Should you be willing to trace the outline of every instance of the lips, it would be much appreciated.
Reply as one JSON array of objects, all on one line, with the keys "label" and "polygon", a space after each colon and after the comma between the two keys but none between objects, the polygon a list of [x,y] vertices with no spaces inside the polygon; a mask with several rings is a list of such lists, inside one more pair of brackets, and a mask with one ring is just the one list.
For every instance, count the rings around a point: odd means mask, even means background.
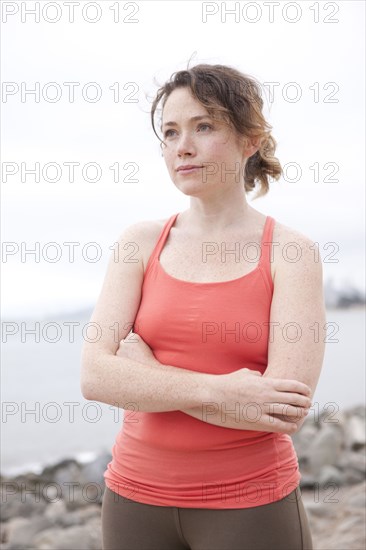
[{"label": "lips", "polygon": [[196,168],[202,168],[202,166],[196,165],[182,165],[177,168],[177,171],[181,171],[188,170]]}]

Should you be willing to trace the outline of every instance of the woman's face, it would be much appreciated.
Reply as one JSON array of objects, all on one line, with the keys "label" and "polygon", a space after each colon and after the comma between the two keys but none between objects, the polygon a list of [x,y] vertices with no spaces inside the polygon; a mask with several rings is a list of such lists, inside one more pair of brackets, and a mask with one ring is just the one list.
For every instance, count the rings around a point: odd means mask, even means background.
[{"label": "woman's face", "polygon": [[[229,185],[243,186],[243,176],[246,157],[252,155],[256,149],[252,147],[246,149],[240,145],[237,134],[222,122],[211,119],[205,107],[191,95],[190,88],[178,88],[171,93],[166,101],[163,111],[162,122],[163,139],[165,143],[162,147],[163,154],[171,179],[179,190],[188,195],[201,195],[209,190],[221,190]],[[186,171],[177,169],[182,165],[196,165],[201,168]],[[203,117],[198,120],[193,117]]]}]

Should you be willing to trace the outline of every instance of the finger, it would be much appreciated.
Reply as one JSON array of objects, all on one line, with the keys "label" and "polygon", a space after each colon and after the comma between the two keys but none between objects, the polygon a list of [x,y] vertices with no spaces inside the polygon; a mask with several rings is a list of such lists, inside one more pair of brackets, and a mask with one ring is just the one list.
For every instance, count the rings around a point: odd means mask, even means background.
[{"label": "finger", "polygon": [[297,429],[297,425],[296,422],[292,421],[288,421],[283,418],[278,418],[274,416],[270,418],[272,418],[273,419],[274,431],[281,433],[291,434],[295,433]]},{"label": "finger", "polygon": [[284,392],[279,394],[276,398],[278,402],[286,404],[291,404],[295,406],[307,408],[311,408],[312,404],[310,397],[308,397],[301,395],[297,393]]},{"label": "finger", "polygon": [[285,421],[284,419],[278,418],[275,416],[268,415],[264,415],[262,420],[265,424],[265,427],[268,427],[267,431],[279,433],[285,433],[289,434],[294,433],[297,429],[297,424],[292,421]]},{"label": "finger", "polygon": [[287,417],[293,418],[297,418],[299,419],[307,415],[309,411],[309,409],[302,407],[297,407],[289,404],[273,403],[270,407],[270,413],[278,414],[284,416],[285,421]]},{"label": "finger", "polygon": [[284,379],[276,379],[275,383],[275,387],[277,390],[286,392],[286,391],[299,393],[307,396],[311,395],[311,388],[307,385],[301,382],[296,380]]}]

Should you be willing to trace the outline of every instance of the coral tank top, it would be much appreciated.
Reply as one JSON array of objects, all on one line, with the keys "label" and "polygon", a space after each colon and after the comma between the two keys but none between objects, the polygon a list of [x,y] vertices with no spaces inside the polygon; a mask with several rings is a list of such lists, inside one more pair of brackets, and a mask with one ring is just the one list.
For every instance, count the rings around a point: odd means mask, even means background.
[{"label": "coral tank top", "polygon": [[[133,412],[126,409],[123,422],[112,449],[112,458],[104,473],[105,484],[109,489],[130,500],[153,505],[192,508],[224,509],[247,508],[266,504],[282,499],[298,486],[300,479],[298,460],[290,435],[278,433],[228,428],[207,423],[177,410],[166,412]],[[226,374],[245,367],[264,372],[267,366],[270,311],[274,285],[270,270],[270,257],[274,219],[267,215],[258,254],[259,260],[254,269],[242,277],[222,282],[188,282],[169,275],[160,264],[159,255],[179,212],[166,222],[147,264],[142,287],[141,301],[133,328],[151,348],[158,361],[164,364],[211,374]],[[255,418],[256,410],[247,408],[247,417]]]}]

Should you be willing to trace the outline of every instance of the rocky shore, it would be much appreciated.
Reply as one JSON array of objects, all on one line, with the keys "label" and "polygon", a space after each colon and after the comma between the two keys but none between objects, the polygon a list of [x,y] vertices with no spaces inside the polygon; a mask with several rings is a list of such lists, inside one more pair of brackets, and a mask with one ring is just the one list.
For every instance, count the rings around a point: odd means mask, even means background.
[{"label": "rocky shore", "polygon": [[[327,409],[318,414],[312,410],[300,431],[292,436],[297,453],[302,477],[300,485],[303,500],[308,516],[313,536],[314,550],[363,550],[366,545],[365,527],[366,493],[366,434],[365,430],[366,410],[363,405],[339,412],[330,403]],[[101,550],[101,505],[104,488],[103,472],[111,458],[111,454],[104,454],[88,464],[82,464],[73,459],[65,460],[44,469],[41,474],[27,473],[10,478],[0,475],[1,496],[1,550],[37,549],[42,550]]]}]

